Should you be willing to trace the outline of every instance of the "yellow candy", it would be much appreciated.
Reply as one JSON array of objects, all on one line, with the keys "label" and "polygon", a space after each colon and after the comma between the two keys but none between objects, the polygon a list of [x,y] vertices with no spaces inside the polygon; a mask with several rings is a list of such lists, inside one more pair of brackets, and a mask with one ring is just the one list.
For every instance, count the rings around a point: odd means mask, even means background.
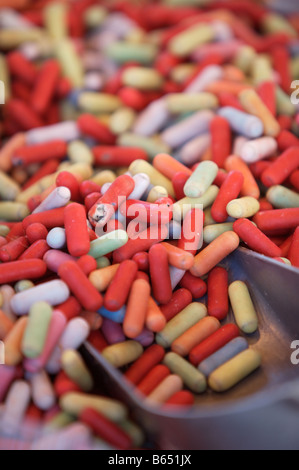
[{"label": "yellow candy", "polygon": [[9,222],[16,222],[21,221],[26,217],[28,216],[30,212],[26,204],[24,204],[16,202],[0,202],[0,219]]},{"label": "yellow candy", "polygon": [[166,101],[167,107],[170,113],[181,113],[194,112],[199,111],[203,109],[212,109],[217,107],[219,103],[217,97],[210,93],[198,93],[196,94],[170,94],[166,97]]},{"label": "yellow candy", "polygon": [[74,141],[69,144],[68,147],[68,154],[69,158],[72,163],[81,163],[91,165],[93,165],[94,161],[94,157],[90,148],[82,141],[77,140],[79,141]]},{"label": "yellow candy", "polygon": [[98,412],[103,414],[108,418],[115,422],[120,422],[127,418],[127,410],[126,406],[115,400],[103,397],[84,394],[85,393],[69,393],[62,396],[60,400],[60,406],[62,410],[72,416],[78,417],[86,408],[91,408]]},{"label": "yellow candy", "polygon": [[72,41],[68,39],[65,39],[58,42],[60,43],[56,45],[56,55],[61,65],[64,74],[71,82],[73,87],[78,89],[83,88],[84,82],[84,70],[83,65],[81,59],[78,54]]},{"label": "yellow candy", "polygon": [[109,125],[111,132],[117,135],[126,133],[132,129],[134,122],[136,118],[136,113],[132,108],[124,107],[119,109],[112,114],[110,118]]},{"label": "yellow candy", "polygon": [[171,70],[170,77],[174,82],[179,84],[183,84],[193,75],[196,70],[196,66],[193,64],[180,64],[176,66]]},{"label": "yellow candy", "polygon": [[117,368],[120,368],[131,363],[135,362],[143,353],[143,348],[139,342],[135,341],[124,341],[126,342],[116,344],[109,346],[102,351],[102,356],[112,365]]},{"label": "yellow candy", "polygon": [[136,88],[142,90],[153,90],[160,89],[164,81],[163,76],[159,72],[154,69],[147,68],[141,67],[130,67],[124,71],[122,78],[124,85]]},{"label": "yellow candy", "polygon": [[99,26],[103,23],[106,18],[108,14],[108,12],[106,9],[99,5],[94,5],[86,10],[84,15],[84,19],[85,23],[88,28],[94,28]]},{"label": "yellow candy", "polygon": [[214,391],[219,392],[224,392],[230,389],[236,385],[260,367],[261,363],[261,357],[259,353],[250,349],[243,352],[213,372],[209,378],[209,385]]},{"label": "yellow candy", "polygon": [[228,215],[236,219],[241,218],[249,218],[254,216],[260,209],[260,204],[255,198],[251,197],[244,197],[230,201],[226,208]]},{"label": "yellow candy", "polygon": [[195,49],[204,44],[210,42],[214,39],[215,34],[213,28],[209,25],[205,24],[201,24],[192,27],[185,31],[175,36],[169,43],[169,48],[170,52],[177,56],[183,57],[191,54]]},{"label": "yellow candy", "polygon": [[115,111],[121,107],[122,103],[120,99],[112,94],[91,92],[84,92],[80,94],[78,101],[78,106],[84,111],[91,113],[98,114],[107,113],[111,113]]},{"label": "yellow candy", "polygon": [[102,186],[106,183],[111,183],[115,181],[116,180],[116,176],[115,173],[109,170],[105,170],[98,173],[91,178],[91,182],[92,181],[100,186]]},{"label": "yellow candy", "polygon": [[91,375],[82,358],[78,352],[74,350],[67,350],[63,352],[61,359],[62,368],[69,378],[80,387],[83,391],[87,392],[93,389],[93,380]]},{"label": "yellow candy", "polygon": [[158,199],[163,198],[168,196],[168,192],[167,191],[164,187],[160,186],[154,186],[151,190],[148,195],[147,202],[155,203]]},{"label": "yellow candy", "polygon": [[51,38],[58,41],[68,36],[68,23],[67,19],[68,11],[68,7],[66,3],[57,1],[49,4],[45,7],[44,12],[44,19],[45,25]]},{"label": "yellow candy", "polygon": [[273,81],[274,76],[274,72],[272,66],[271,61],[269,56],[260,54],[255,57],[252,64],[252,70],[253,82],[255,86],[257,86],[266,81]]},{"label": "yellow candy", "polygon": [[[0,104],[3,104],[9,100],[11,96],[10,76],[5,57],[3,54],[0,54],[0,87],[3,86],[0,89]],[[1,84],[2,81],[2,85]]]},{"label": "yellow candy", "polygon": [[150,179],[151,184],[155,186],[163,186],[167,190],[168,194],[174,197],[174,190],[171,181],[158,171],[152,165],[145,161],[141,160],[137,160],[131,164],[129,168],[130,172],[133,176],[140,173],[144,173],[148,175]]},{"label": "yellow candy", "polygon": [[19,193],[20,193],[20,188],[18,184],[8,176],[4,173],[0,171],[0,196],[2,200],[10,201],[14,201]]}]

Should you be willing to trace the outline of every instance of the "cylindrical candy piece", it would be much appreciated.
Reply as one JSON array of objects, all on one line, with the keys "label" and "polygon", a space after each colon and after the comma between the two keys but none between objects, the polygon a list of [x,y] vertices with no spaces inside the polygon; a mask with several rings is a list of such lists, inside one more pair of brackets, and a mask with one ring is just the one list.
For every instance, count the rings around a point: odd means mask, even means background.
[{"label": "cylindrical candy piece", "polygon": [[261,357],[259,353],[253,350],[249,349],[241,353],[237,356],[213,372],[209,378],[209,384],[212,389],[217,392],[224,392],[230,389],[240,382],[257,369],[261,366]]},{"label": "cylindrical candy piece", "polygon": [[90,248],[90,242],[89,235],[87,227],[87,219],[85,209],[81,204],[73,203],[68,205],[65,209],[64,213],[64,217],[66,236],[68,250],[70,255],[77,257],[84,256],[89,252]]},{"label": "cylindrical candy piece", "polygon": [[247,340],[244,338],[238,337],[229,342],[229,343],[211,356],[206,359],[199,364],[198,369],[208,378],[214,371],[234,357],[245,350],[249,347]]},{"label": "cylindrical candy piece", "polygon": [[106,347],[102,352],[103,357],[112,365],[117,368],[120,368],[131,363],[135,361],[142,355],[143,351],[143,347],[136,341],[125,341],[125,342]]},{"label": "cylindrical candy piece", "polygon": [[190,351],[207,338],[208,338],[220,328],[220,322],[216,318],[210,317],[206,317],[201,320],[195,325],[185,332],[172,343],[171,347],[172,351],[176,353],[181,356],[187,356]]},{"label": "cylindrical candy piece", "polygon": [[206,380],[203,374],[187,361],[180,356],[170,351],[165,357],[163,363],[169,368],[171,372],[180,376],[186,386],[192,391],[197,394],[203,393],[206,389],[207,385]]},{"label": "cylindrical candy piece", "polygon": [[52,316],[52,309],[50,305],[45,302],[36,302],[31,308],[29,314],[29,319],[24,335],[22,343],[22,351],[25,357],[33,359],[39,357],[43,351]]},{"label": "cylindrical candy piece", "polygon": [[229,286],[229,296],[236,322],[240,329],[242,331],[247,334],[251,334],[257,331],[258,327],[258,319],[256,311],[254,306],[247,286],[244,282],[240,281],[236,281]]},{"label": "cylindrical candy piece", "polygon": [[238,248],[240,241],[238,236],[233,232],[226,232],[221,235],[203,250],[195,257],[194,265],[190,270],[193,275],[199,277],[203,276],[230,254]]}]

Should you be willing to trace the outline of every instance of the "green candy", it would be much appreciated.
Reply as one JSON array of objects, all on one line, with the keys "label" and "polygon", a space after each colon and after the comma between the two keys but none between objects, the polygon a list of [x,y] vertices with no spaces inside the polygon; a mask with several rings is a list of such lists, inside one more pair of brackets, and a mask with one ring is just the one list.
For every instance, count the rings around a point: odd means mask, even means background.
[{"label": "green candy", "polygon": [[97,259],[107,254],[112,252],[125,245],[128,241],[128,237],[127,233],[123,230],[117,230],[110,233],[106,234],[99,238],[91,242],[91,246],[90,250],[88,254],[94,258]]},{"label": "green candy", "polygon": [[108,57],[121,64],[129,62],[136,62],[144,65],[148,65],[152,64],[155,59],[157,55],[157,49],[155,45],[151,44],[139,43],[119,42],[115,42],[108,47],[107,52]]},{"label": "green candy", "polygon": [[29,314],[29,319],[24,335],[22,345],[22,351],[25,357],[30,359],[34,359],[40,356],[43,351],[47,336],[52,315],[53,310],[50,305],[45,302],[36,302],[31,308]]}]

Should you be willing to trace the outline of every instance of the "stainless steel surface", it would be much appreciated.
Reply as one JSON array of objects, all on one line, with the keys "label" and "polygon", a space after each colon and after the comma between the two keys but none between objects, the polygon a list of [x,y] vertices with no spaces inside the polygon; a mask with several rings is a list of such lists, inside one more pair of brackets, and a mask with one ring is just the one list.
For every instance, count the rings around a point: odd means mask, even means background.
[{"label": "stainless steel surface", "polygon": [[[299,449],[299,367],[291,364],[291,343],[295,340],[299,340],[299,310],[298,305],[299,271],[242,248],[225,260],[224,265],[229,269],[230,281],[244,280],[248,283],[259,315],[260,323],[259,333],[249,337],[251,346],[261,352],[263,357],[263,367],[229,392],[224,394],[208,392],[197,399],[197,407],[186,413],[175,411],[161,411],[147,407],[129,384],[118,371],[111,367],[92,346],[85,344],[85,357],[92,368],[99,382],[111,394],[127,403],[136,417],[159,444],[164,449]],[[232,321],[231,312],[227,321]]]}]

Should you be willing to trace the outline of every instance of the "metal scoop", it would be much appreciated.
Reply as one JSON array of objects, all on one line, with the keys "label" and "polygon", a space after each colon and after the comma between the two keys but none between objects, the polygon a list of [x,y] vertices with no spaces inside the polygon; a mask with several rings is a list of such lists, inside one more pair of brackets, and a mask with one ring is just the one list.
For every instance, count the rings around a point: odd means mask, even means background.
[{"label": "metal scoop", "polygon": [[[211,391],[197,398],[196,406],[187,411],[179,411],[175,407],[167,410],[152,408],[144,404],[141,397],[119,372],[112,367],[89,343],[85,345],[85,358],[94,372],[95,376],[109,393],[127,404],[136,418],[162,449],[180,450],[211,449],[299,449],[299,365],[292,365],[291,356],[294,352],[291,348],[292,341],[299,340],[299,270],[270,259],[241,247],[222,263],[229,270],[230,282],[241,280],[245,281],[249,287],[259,316],[259,332],[249,338],[250,345],[262,354],[263,361],[261,369],[225,394],[217,394]],[[227,322],[233,321],[232,313],[230,313]]]}]

